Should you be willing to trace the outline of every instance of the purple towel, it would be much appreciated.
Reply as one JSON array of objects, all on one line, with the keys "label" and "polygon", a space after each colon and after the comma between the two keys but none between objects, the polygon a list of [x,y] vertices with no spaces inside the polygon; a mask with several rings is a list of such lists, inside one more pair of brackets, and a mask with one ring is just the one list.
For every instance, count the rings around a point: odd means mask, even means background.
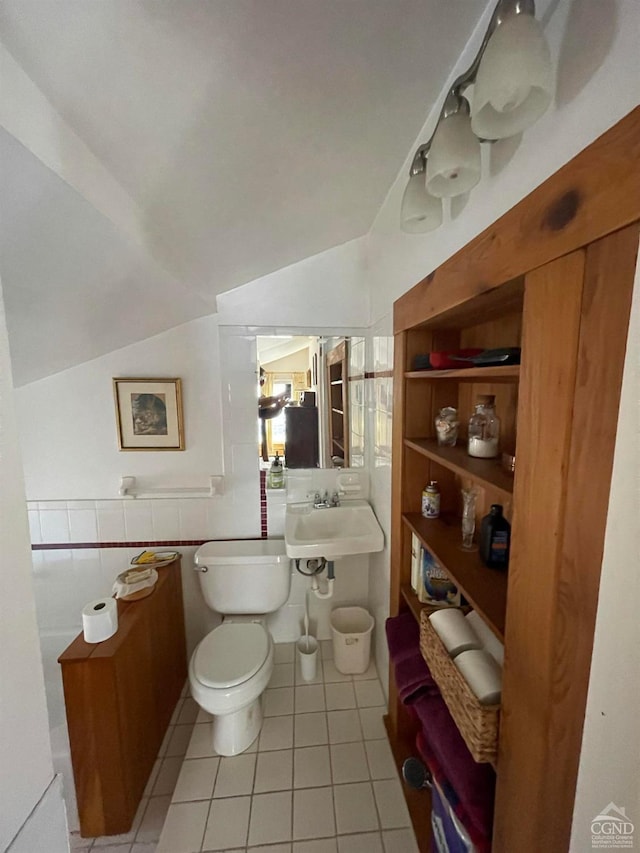
[{"label": "purple towel", "polygon": [[406,704],[412,703],[420,696],[426,694],[439,694],[439,690],[431,675],[427,665],[419,652],[415,652],[411,656],[400,660],[395,666],[395,679],[401,701]]},{"label": "purple towel", "polygon": [[385,623],[385,627],[390,657],[395,665],[406,658],[414,656],[419,648],[419,627],[414,617],[410,611],[405,611],[397,616],[388,618]]},{"label": "purple towel", "polygon": [[424,735],[428,745],[475,826],[490,838],[495,786],[495,772],[490,764],[481,764],[474,761],[442,697],[431,695],[423,695],[412,706],[422,723]]}]

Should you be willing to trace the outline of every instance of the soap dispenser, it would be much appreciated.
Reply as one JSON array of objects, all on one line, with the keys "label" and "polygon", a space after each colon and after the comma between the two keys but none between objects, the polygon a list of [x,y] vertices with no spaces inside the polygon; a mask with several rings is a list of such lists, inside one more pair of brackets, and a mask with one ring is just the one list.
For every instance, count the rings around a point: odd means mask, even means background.
[{"label": "soap dispenser", "polygon": [[277,452],[275,458],[271,465],[268,476],[268,487],[272,489],[280,489],[284,487],[284,468]]}]

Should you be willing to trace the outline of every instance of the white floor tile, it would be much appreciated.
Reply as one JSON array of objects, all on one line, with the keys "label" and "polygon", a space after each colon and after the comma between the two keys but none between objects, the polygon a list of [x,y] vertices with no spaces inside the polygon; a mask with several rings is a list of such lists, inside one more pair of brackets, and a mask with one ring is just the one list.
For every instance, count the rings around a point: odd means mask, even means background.
[{"label": "white floor tile", "polygon": [[356,708],[356,702],[353,684],[350,682],[346,683],[332,683],[325,686],[327,710],[343,710]]},{"label": "white floor tile", "polygon": [[[286,844],[267,845],[263,845],[247,848],[248,853],[291,853],[292,848],[290,843],[284,843]],[[244,853],[244,851],[227,851],[227,853]]]},{"label": "white floor tile", "polygon": [[338,836],[338,853],[383,853],[383,846],[381,837],[379,833],[365,833],[363,834]]},{"label": "white floor tile", "polygon": [[360,674],[353,674],[353,681],[365,680],[378,679],[378,674],[376,666],[374,662],[370,662],[368,669],[364,673]]},{"label": "white floor tile", "polygon": [[382,689],[378,680],[354,681],[354,685],[357,703],[359,708],[384,705],[385,701],[384,695]]},{"label": "white floor tile", "polygon": [[294,709],[294,687],[284,687],[286,688],[267,689],[264,694],[264,716],[266,717],[292,714]]},{"label": "white floor tile", "polygon": [[190,758],[215,757],[216,753],[212,744],[212,727],[210,723],[205,724],[197,724],[194,726],[185,757]]},{"label": "white floor tile", "polygon": [[331,784],[331,772],[329,746],[325,745],[294,749],[294,785],[295,789],[327,786]]},{"label": "white floor tile", "polygon": [[333,640],[322,640],[320,644],[320,648],[323,660],[333,660]]},{"label": "white floor tile", "polygon": [[405,829],[387,830],[382,833],[384,849],[384,853],[419,853],[417,844],[413,830],[409,828]]},{"label": "white floor tile", "polygon": [[174,711],[170,720],[170,725],[175,725],[177,722],[182,706],[184,702],[184,698],[181,697],[178,701],[175,707]]},{"label": "white floor tile", "polygon": [[183,761],[182,756],[164,757],[152,791],[152,796],[172,795],[180,772]]},{"label": "white floor tile", "polygon": [[306,746],[328,744],[327,715],[323,712],[319,713],[303,714],[296,715],[294,719],[294,744],[296,748]]},{"label": "white floor tile", "polygon": [[327,715],[329,731],[329,743],[338,743],[362,740],[362,734],[358,712],[354,710],[329,711]]},{"label": "white floor tile", "polygon": [[292,789],[293,761],[293,749],[281,751],[270,751],[258,753],[253,793],[261,793],[288,790]]},{"label": "white floor tile", "polygon": [[296,714],[301,713],[309,713],[323,711],[325,710],[325,687],[321,684],[316,685],[306,685],[296,686],[295,691],[295,708]]},{"label": "white floor tile", "polygon": [[239,847],[244,850],[247,840],[248,829],[251,801],[251,797],[235,797],[230,799],[212,800],[202,847],[203,851],[227,851]]},{"label": "white floor tile", "polygon": [[[131,847],[130,842],[125,844],[111,845],[99,848],[101,850],[105,853],[130,853]],[[89,850],[89,848],[82,848],[84,851]]]},{"label": "white floor tile", "polygon": [[277,643],[274,647],[274,660],[275,664],[292,663],[295,661],[295,643]]},{"label": "white floor tile", "polygon": [[351,682],[352,678],[351,675],[341,673],[336,667],[332,659],[324,662],[324,679],[325,683],[336,683]]},{"label": "white floor tile", "polygon": [[184,757],[191,739],[193,726],[192,725],[176,725],[167,746],[164,757],[172,757],[177,756]]},{"label": "white floor tile", "polygon": [[285,664],[278,664],[274,665],[273,673],[269,682],[269,689],[284,687],[293,686],[294,682],[295,663],[287,663]]},{"label": "white floor tile", "polygon": [[143,797],[149,797],[154,785],[162,763],[162,759],[157,759],[155,762],[146,785],[143,793]]},{"label": "white floor tile", "polygon": [[347,784],[334,787],[334,801],[338,834],[345,834],[370,831],[379,829],[379,823],[371,783],[365,783]]},{"label": "white floor tile", "polygon": [[189,697],[184,699],[178,718],[177,723],[179,725],[192,725],[196,720],[200,707],[193,698]]},{"label": "white floor tile", "polygon": [[156,853],[157,848],[157,844],[155,842],[145,843],[137,843],[137,842],[132,845],[130,853]]},{"label": "white floor tile", "polygon": [[157,853],[200,853],[209,809],[209,801],[202,802],[176,803],[170,806],[157,848]]},{"label": "white floor tile", "polygon": [[297,841],[293,843],[293,853],[337,853],[337,843],[335,838],[326,838],[307,841]]},{"label": "white floor tile", "polygon": [[252,797],[251,818],[249,830],[249,846],[256,845],[263,845],[291,840],[291,818],[292,800],[291,791],[277,793],[257,794]]},{"label": "white floor tile", "polygon": [[330,745],[333,783],[338,784],[365,781],[369,781],[369,771],[363,742],[355,742]]},{"label": "white floor tile", "polygon": [[384,725],[383,717],[387,712],[386,706],[378,706],[369,708],[359,708],[359,715],[365,740],[376,739],[387,739],[386,729]]},{"label": "white floor tile", "polygon": [[294,718],[293,715],[264,718],[258,744],[258,751],[264,751],[288,749],[293,748]]},{"label": "white floor tile", "polygon": [[391,749],[387,740],[380,740],[375,740],[365,741],[365,746],[371,778],[375,780],[384,779],[394,779],[398,776],[395,761]]},{"label": "white floor tile", "polygon": [[244,754],[231,757],[221,757],[214,789],[214,798],[228,798],[251,794],[253,786],[256,758],[256,754]]},{"label": "white floor tile", "polygon": [[332,787],[294,790],[293,835],[294,840],[315,839],[335,835],[335,826]]},{"label": "white floor tile", "polygon": [[411,823],[399,779],[387,780],[373,782],[374,791],[382,828],[387,829],[409,827]]},{"label": "white floor tile", "polygon": [[140,825],[135,836],[135,842],[156,842],[159,840],[170,803],[170,796],[163,796],[159,797],[154,797],[149,800]]},{"label": "white floor tile", "polygon": [[184,761],[173,793],[172,802],[192,801],[212,798],[215,781],[220,759],[216,758],[205,758],[201,759],[190,759]]}]

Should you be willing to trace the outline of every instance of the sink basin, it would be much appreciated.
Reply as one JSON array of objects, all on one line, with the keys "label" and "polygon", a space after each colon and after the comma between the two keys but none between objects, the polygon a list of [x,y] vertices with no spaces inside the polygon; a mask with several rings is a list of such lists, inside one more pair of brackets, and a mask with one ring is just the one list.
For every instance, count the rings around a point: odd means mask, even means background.
[{"label": "sink basin", "polygon": [[322,557],[331,560],[350,555],[369,553],[382,550],[384,543],[383,533],[370,505],[365,500],[350,500],[337,507],[324,508],[318,509],[293,505],[287,506],[285,521],[285,545],[287,555],[292,558],[304,558],[308,559]]}]

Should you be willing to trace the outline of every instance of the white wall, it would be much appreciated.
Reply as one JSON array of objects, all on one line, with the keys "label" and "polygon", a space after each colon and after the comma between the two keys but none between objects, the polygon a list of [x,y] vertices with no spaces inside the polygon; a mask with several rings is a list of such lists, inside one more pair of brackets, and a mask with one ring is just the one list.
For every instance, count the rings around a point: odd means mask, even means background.
[{"label": "white wall", "polygon": [[[20,438],[23,447],[27,496],[30,500],[105,499],[118,496],[120,475],[138,476],[146,486],[196,486],[208,484],[209,475],[223,474],[218,332],[217,319],[215,315],[190,322],[153,337],[16,390]],[[169,452],[118,451],[112,377],[180,377],[182,381],[186,451]]]},{"label": "white wall", "polygon": [[273,326],[277,329],[288,327],[308,327],[318,332],[328,328],[367,327],[369,320],[369,289],[364,277],[365,269],[365,238],[359,238],[298,262],[217,297],[220,325],[243,326]]},{"label": "white wall", "polygon": [[[35,809],[33,817],[37,821],[38,805],[52,781],[53,775],[41,661],[39,651],[33,591],[30,574],[31,570],[24,487],[14,408],[10,361],[2,295],[0,285],[0,551],[3,591],[0,601],[0,750],[0,848],[4,851],[20,832],[28,833],[31,812]],[[56,786],[46,804],[52,808],[52,819],[48,828],[47,850],[51,853],[60,853],[68,849],[63,803]]]},{"label": "white wall", "polygon": [[640,835],[640,731],[637,720],[637,710],[640,705],[640,624],[636,605],[640,597],[640,449],[640,262],[637,269],[619,416],[594,644],[570,850],[579,853],[591,848],[591,822],[611,802],[624,809],[636,828],[636,840]]}]

